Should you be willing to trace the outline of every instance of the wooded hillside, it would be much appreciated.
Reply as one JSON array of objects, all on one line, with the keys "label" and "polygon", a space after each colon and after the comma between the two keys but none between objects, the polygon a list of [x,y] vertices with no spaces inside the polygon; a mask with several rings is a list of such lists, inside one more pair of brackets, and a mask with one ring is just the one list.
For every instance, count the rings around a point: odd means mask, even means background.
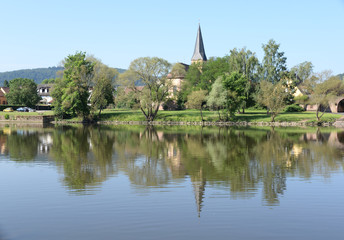
[{"label": "wooded hillside", "polygon": [[[57,76],[57,72],[63,70],[63,67],[50,67],[46,68],[26,69],[4,72],[0,72],[0,86],[3,86],[3,84],[5,80],[9,81],[16,78],[25,78],[32,79],[38,84],[39,84],[45,79],[49,79],[56,78]],[[118,73],[122,73],[127,70],[123,69],[117,68]]]}]

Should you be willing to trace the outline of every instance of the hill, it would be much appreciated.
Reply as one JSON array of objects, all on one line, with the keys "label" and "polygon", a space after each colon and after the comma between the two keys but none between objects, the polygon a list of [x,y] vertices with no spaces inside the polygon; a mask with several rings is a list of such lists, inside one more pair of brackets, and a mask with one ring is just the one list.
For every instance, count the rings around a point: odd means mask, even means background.
[{"label": "hill", "polygon": [[[16,78],[27,78],[32,79],[38,84],[39,84],[45,79],[57,78],[57,72],[63,70],[63,67],[49,67],[47,68],[26,69],[4,72],[0,72],[0,86],[3,86],[3,82],[6,80],[9,81]],[[119,73],[122,73],[126,71],[125,69],[116,68]]]}]

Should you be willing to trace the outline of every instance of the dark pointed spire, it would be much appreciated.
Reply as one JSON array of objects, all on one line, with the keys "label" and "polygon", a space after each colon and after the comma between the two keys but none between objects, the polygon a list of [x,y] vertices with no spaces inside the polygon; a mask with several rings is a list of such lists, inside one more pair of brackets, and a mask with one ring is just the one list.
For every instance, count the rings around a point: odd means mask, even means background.
[{"label": "dark pointed spire", "polygon": [[195,48],[193,56],[191,60],[191,62],[202,61],[207,61],[207,58],[205,53],[203,41],[201,32],[200,23],[199,26],[196,41]]}]

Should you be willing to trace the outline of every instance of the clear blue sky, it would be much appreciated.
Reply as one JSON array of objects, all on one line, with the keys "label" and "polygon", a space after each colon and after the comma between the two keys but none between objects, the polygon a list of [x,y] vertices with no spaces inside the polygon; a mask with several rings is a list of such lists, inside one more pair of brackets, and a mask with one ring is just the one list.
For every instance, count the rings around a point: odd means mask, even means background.
[{"label": "clear blue sky", "polygon": [[198,1],[190,0],[159,1],[149,0],[142,1],[130,0],[115,1],[96,0],[62,0],[58,1],[36,0],[0,0],[0,72],[29,68],[56,66],[68,55],[80,51],[84,51],[95,56],[111,67],[127,68],[132,60],[139,57],[154,56],[164,58],[172,63],[179,62],[190,63],[194,48],[198,24],[200,20],[207,57],[216,56],[221,57],[227,55],[230,49],[246,47],[257,54],[260,61],[263,57],[262,44],[273,38],[280,45],[280,50],[285,52],[289,68],[304,61],[311,61],[315,67],[315,71],[330,69],[336,74],[344,72],[344,0],[291,0],[285,1],[269,0],[243,0],[239,1],[227,0]]}]

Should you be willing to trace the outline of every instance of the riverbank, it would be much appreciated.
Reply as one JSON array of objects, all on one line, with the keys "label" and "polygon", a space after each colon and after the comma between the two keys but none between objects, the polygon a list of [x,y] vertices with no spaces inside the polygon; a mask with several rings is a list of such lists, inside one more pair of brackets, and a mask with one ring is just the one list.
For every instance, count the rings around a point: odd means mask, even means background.
[{"label": "riverbank", "polygon": [[[95,123],[102,124],[125,125],[161,125],[184,126],[193,125],[216,126],[300,126],[329,126],[344,127],[343,115],[327,113],[323,116],[321,123],[316,122],[315,112],[309,112],[281,113],[275,118],[275,122],[271,122],[271,117],[263,110],[248,110],[243,114],[237,114],[233,120],[227,122],[218,120],[218,113],[211,111],[203,111],[204,121],[202,121],[199,111],[195,110],[171,111],[160,111],[154,122],[146,122],[143,114],[138,110],[127,110],[107,109],[102,112],[100,120]],[[55,121],[53,114],[50,110],[46,112],[32,113],[22,113],[14,112],[8,113],[0,112],[0,122],[50,122],[58,124],[75,124],[83,123],[82,118],[77,118]]]},{"label": "riverbank", "polygon": [[[137,110],[118,110],[111,109],[102,111],[100,120],[97,122],[98,124],[129,125],[157,125],[184,126],[193,125],[216,126],[318,126],[319,124],[316,120],[315,112],[308,112],[282,113],[276,117],[275,122],[271,122],[271,117],[263,110],[258,110],[252,109],[248,110],[243,114],[237,114],[233,120],[227,122],[218,120],[218,113],[213,111],[203,111],[204,121],[202,121],[199,111],[195,110],[171,111],[160,111],[154,122],[147,122],[141,111]],[[343,115],[327,113],[322,118],[321,126],[332,126]],[[68,120],[59,121],[56,123],[79,123],[83,120],[79,118],[68,119]],[[344,123],[340,126],[344,127]]]}]

